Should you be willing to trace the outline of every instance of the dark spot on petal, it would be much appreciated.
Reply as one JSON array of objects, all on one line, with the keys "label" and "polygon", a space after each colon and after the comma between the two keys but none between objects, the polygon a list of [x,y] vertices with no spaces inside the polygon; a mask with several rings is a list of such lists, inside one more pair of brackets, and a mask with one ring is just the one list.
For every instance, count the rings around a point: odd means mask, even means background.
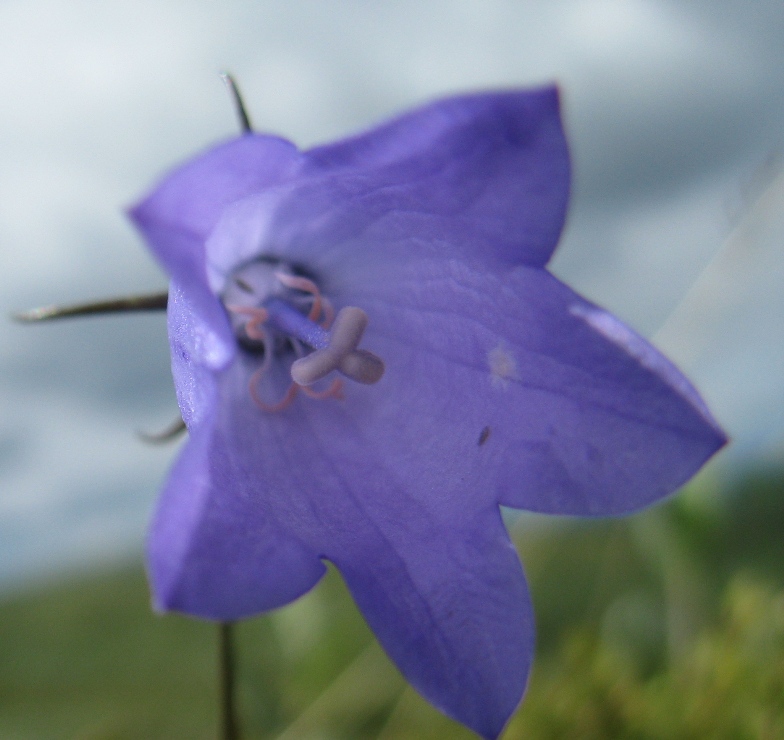
[{"label": "dark spot on petal", "polygon": [[253,293],[253,289],[250,285],[240,278],[236,278],[235,283],[240,289],[247,293],[251,294]]},{"label": "dark spot on petal", "polygon": [[489,426],[486,426],[481,430],[478,441],[478,446],[482,446],[486,442],[490,435],[491,430]]}]

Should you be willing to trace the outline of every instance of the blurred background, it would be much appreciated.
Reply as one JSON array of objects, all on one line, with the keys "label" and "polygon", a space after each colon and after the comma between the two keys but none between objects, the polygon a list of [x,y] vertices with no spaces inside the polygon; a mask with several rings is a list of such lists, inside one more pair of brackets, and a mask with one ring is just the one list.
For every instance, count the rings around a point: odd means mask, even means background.
[{"label": "blurred background", "polygon": [[[540,642],[529,694],[504,737],[784,737],[784,354],[784,7],[779,0],[395,0],[179,1],[4,0],[0,5],[0,307],[5,314],[34,306],[165,290],[166,282],[122,212],[170,166],[238,132],[234,111],[217,73],[229,69],[241,85],[256,130],[285,135],[304,147],[346,135],[434,97],[469,90],[559,82],[575,165],[573,197],[566,232],[551,267],[554,273],[649,337],[689,374],[734,440],[685,491],[661,506],[629,519],[589,523],[525,515],[509,519],[533,588]],[[159,485],[179,446],[144,445],[136,433],[160,431],[178,416],[171,383],[164,316],[157,315],[80,319],[44,326],[0,325],[0,738],[208,738],[216,735],[214,628],[182,618],[151,616],[140,558],[145,528]],[[471,737],[408,690],[363,624],[336,573],[297,604],[239,626],[239,709],[246,737],[349,738]]]}]

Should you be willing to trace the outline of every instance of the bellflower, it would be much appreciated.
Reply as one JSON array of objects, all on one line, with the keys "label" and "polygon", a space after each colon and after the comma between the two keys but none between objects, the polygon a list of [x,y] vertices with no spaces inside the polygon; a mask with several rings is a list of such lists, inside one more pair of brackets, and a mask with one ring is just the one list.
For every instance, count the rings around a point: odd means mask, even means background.
[{"label": "bellflower", "polygon": [[169,174],[130,214],[170,277],[168,321],[176,394],[190,436],[163,490],[148,539],[149,570],[156,607],[217,620],[235,620],[284,605],[311,589],[325,573],[324,560],[334,563],[383,647],[412,685],[441,710],[489,739],[499,734],[524,693],[534,645],[533,615],[523,571],[502,521],[499,505],[555,514],[609,516],[640,510],[681,486],[726,440],[694,388],[669,361],[620,321],[570,290],[544,269],[563,229],[571,168],[554,87],[460,96],[430,104],[353,138],[303,151],[279,137],[248,133],[207,151]]}]

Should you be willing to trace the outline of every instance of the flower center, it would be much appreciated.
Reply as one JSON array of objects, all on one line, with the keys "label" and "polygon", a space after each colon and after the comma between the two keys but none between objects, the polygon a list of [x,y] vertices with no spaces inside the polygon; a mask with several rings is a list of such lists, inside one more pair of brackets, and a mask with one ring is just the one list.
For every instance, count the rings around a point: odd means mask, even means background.
[{"label": "flower center", "polygon": [[[230,277],[222,298],[239,344],[249,353],[261,356],[261,365],[250,378],[250,393],[257,405],[268,411],[281,410],[290,404],[300,389],[312,398],[342,397],[342,380],[335,378],[326,389],[318,390],[312,387],[334,370],[361,384],[375,384],[384,374],[384,362],[374,354],[358,347],[368,322],[367,314],[358,307],[344,307],[335,315],[332,305],[322,294],[314,281],[295,272],[292,267],[281,261],[264,258],[241,266]],[[261,397],[260,386],[275,360],[283,361],[286,356],[296,356],[290,367],[291,383],[282,400],[271,405]]]}]

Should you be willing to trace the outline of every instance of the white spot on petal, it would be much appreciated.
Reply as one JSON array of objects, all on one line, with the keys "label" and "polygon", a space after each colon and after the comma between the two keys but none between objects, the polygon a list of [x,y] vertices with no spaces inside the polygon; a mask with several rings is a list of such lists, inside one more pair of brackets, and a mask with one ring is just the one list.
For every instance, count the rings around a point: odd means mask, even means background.
[{"label": "white spot on petal", "polygon": [[503,343],[500,343],[486,354],[490,372],[491,381],[494,386],[502,389],[508,387],[508,380],[519,379],[517,363],[514,357]]}]

